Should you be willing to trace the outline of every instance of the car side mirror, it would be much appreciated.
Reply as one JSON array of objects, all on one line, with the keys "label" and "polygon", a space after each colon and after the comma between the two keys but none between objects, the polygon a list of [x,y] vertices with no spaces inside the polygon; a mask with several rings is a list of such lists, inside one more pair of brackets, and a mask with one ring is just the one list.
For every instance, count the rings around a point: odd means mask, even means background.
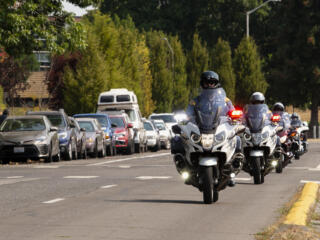
[{"label": "car side mirror", "polygon": [[114,123],[112,123],[111,126],[112,128],[116,128],[118,125]]},{"label": "car side mirror", "polygon": [[58,131],[58,128],[56,127],[50,127],[50,132],[57,131]]},{"label": "car side mirror", "polygon": [[130,123],[126,126],[129,128],[133,128],[133,124],[131,123]]},{"label": "car side mirror", "polygon": [[172,128],[172,132],[176,134],[181,134],[181,127],[180,129],[179,125],[173,125]]},{"label": "car side mirror", "polygon": [[87,130],[84,128],[80,128],[81,133],[82,132],[85,132]]}]

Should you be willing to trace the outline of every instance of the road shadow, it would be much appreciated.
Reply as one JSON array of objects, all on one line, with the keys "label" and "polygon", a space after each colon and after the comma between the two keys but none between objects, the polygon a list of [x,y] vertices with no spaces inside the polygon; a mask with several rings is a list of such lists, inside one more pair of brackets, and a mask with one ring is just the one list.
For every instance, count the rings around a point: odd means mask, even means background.
[{"label": "road shadow", "polygon": [[154,203],[171,204],[195,204],[199,205],[200,203],[202,206],[203,202],[202,201],[198,201],[182,200],[171,200],[153,199],[134,199],[130,200],[117,200],[119,201],[113,200],[105,200],[108,201],[113,201],[127,203]]}]

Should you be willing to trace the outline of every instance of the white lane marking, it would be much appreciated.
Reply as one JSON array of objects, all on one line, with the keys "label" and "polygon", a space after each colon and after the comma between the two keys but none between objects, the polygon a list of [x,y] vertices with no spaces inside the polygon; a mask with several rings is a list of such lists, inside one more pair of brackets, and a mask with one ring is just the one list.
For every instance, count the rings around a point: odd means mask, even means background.
[{"label": "white lane marking", "polygon": [[251,178],[235,178],[236,181],[250,181],[253,179]]},{"label": "white lane marking", "polygon": [[116,187],[118,185],[107,185],[105,186],[101,186],[100,188],[104,189],[113,188],[111,187]]},{"label": "white lane marking", "polygon": [[38,180],[41,178],[26,178],[14,179],[10,179],[6,178],[8,179],[0,179],[0,185],[12,184],[16,183],[25,182]]},{"label": "white lane marking", "polygon": [[61,167],[56,165],[51,166],[47,165],[36,165],[34,166],[33,167],[33,168],[48,169],[55,169]]},{"label": "white lane marking", "polygon": [[312,171],[320,171],[320,169],[318,168],[310,168],[307,170]]},{"label": "white lane marking", "polygon": [[23,176],[9,176],[11,177],[7,177],[7,179],[16,179],[23,178]]},{"label": "white lane marking", "polygon": [[119,162],[131,160],[138,159],[150,158],[154,157],[158,157],[167,155],[171,155],[171,153],[161,153],[163,154],[159,154],[149,155],[141,157],[142,156],[137,157],[133,157],[121,159],[113,160],[102,162],[91,164],[85,165],[88,166],[97,166],[107,164]]},{"label": "white lane marking", "polygon": [[320,184],[320,181],[308,180],[301,180],[300,183],[306,183],[310,182]]},{"label": "white lane marking", "polygon": [[307,170],[311,168],[307,167],[288,167],[290,166],[286,167],[286,169],[290,169],[299,170]]},{"label": "white lane marking", "polygon": [[63,178],[68,179],[87,179],[98,178],[98,176],[66,176]]},{"label": "white lane marking", "polygon": [[315,168],[320,169],[320,164]]},{"label": "white lane marking", "polygon": [[57,198],[52,200],[41,202],[45,204],[50,204],[58,202],[65,200],[64,198]]},{"label": "white lane marking", "polygon": [[127,168],[125,169],[130,168],[132,167],[129,165],[119,165],[119,168]]},{"label": "white lane marking", "polygon": [[144,180],[159,179],[169,179],[173,177],[170,176],[140,176],[135,178],[138,178],[136,179]]}]

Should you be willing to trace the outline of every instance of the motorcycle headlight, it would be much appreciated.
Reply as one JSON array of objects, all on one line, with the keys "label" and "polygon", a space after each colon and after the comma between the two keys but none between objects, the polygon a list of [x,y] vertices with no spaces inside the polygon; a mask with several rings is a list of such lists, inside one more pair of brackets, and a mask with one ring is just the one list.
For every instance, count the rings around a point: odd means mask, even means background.
[{"label": "motorcycle headlight", "polygon": [[208,149],[212,148],[213,143],[214,139],[214,135],[212,134],[202,134],[201,139],[201,143],[203,147],[203,148]]},{"label": "motorcycle headlight", "polygon": [[215,135],[214,140],[215,138],[215,142],[223,142],[225,140],[226,136],[226,132],[224,130],[223,132],[219,132],[221,133]]},{"label": "motorcycle headlight", "polygon": [[265,139],[269,137],[269,132],[267,131],[263,133],[261,134],[263,135],[261,135],[263,139]]},{"label": "motorcycle headlight", "polygon": [[58,137],[61,139],[63,139],[67,138],[67,132],[60,132],[62,133],[58,133]]},{"label": "motorcycle headlight", "polygon": [[192,141],[197,144],[201,141],[201,136],[197,134],[193,133],[190,138],[191,138]]}]

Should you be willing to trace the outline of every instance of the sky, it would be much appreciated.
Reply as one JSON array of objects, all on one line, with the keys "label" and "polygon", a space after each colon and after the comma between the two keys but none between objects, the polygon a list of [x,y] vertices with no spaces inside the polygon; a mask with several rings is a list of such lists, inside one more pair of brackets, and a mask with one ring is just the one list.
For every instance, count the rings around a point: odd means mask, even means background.
[{"label": "sky", "polygon": [[62,1],[64,8],[66,11],[74,13],[77,16],[81,16],[87,13],[86,9],[91,10],[93,9],[93,7],[89,7],[85,9],[83,8],[81,8],[70,3],[65,1]]}]

